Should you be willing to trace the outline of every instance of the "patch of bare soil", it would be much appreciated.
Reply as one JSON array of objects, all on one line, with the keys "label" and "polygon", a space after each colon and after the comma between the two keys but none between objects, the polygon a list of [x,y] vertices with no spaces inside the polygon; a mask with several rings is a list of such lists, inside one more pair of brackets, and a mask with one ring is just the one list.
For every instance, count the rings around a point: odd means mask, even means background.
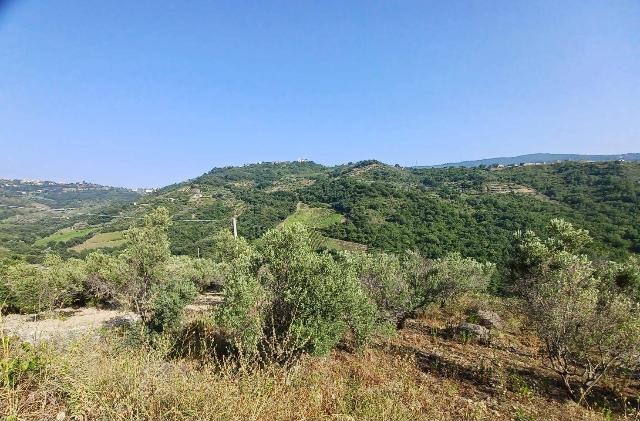
[{"label": "patch of bare soil", "polygon": [[[90,307],[84,308],[68,308],[58,309],[51,312],[38,314],[12,314],[2,317],[0,328],[8,334],[20,337],[22,340],[34,343],[38,341],[60,338],[68,338],[81,333],[106,327],[112,327],[129,323],[139,318],[135,313],[117,310],[101,309]],[[208,292],[199,295],[194,302],[186,307],[187,314],[197,315],[208,311],[223,300],[221,293]]]},{"label": "patch of bare soil", "polygon": [[206,292],[201,294],[190,304],[185,307],[187,313],[192,314],[198,314],[206,312],[210,310],[215,306],[219,304],[223,301],[223,296],[221,293],[211,292]]},{"label": "patch of bare soil", "polygon": [[15,314],[3,316],[1,328],[8,334],[20,337],[23,341],[34,342],[58,338],[68,338],[92,330],[125,324],[137,319],[134,313],[115,310],[100,309],[92,307],[75,309],[71,308],[59,309],[47,314],[29,314],[23,315]]}]

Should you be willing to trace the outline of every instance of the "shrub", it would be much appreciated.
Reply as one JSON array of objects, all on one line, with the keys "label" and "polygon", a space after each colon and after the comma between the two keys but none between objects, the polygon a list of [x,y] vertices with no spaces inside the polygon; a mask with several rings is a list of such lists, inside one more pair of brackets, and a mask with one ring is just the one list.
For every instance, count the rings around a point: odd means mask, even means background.
[{"label": "shrub", "polygon": [[602,279],[607,288],[611,289],[627,295],[636,301],[640,302],[640,256],[630,256],[626,261],[621,263],[615,262],[607,262],[601,265],[598,270],[598,274]]},{"label": "shrub", "polygon": [[212,256],[212,260],[215,262],[229,262],[239,257],[247,255],[252,252],[252,250],[248,242],[242,237],[234,238],[233,234],[228,230],[221,230],[213,236],[213,244],[210,252]]},{"label": "shrub", "polygon": [[41,354],[39,349],[26,342],[21,342],[11,337],[0,334],[0,374],[0,387],[10,389],[14,389],[22,381],[27,377],[37,375],[44,369],[46,364],[44,359]]},{"label": "shrub", "polygon": [[166,277],[174,279],[188,280],[195,285],[202,289],[206,288],[218,281],[220,277],[218,273],[218,270],[212,260],[201,258],[192,258],[188,256],[171,256],[167,262],[166,269]]},{"label": "shrub", "polygon": [[135,277],[135,273],[122,256],[107,255],[101,251],[96,251],[89,254],[86,259],[87,278],[86,282],[88,291],[92,298],[99,302],[113,305],[118,304],[122,304],[127,307],[131,307],[130,303],[126,300],[126,295],[120,293],[125,290],[127,282]]},{"label": "shrub", "polygon": [[233,264],[229,266],[225,278],[224,291],[225,299],[222,305],[217,308],[214,314],[217,322],[223,328],[235,348],[244,354],[251,355],[257,354],[260,342],[263,338],[265,310],[267,297],[266,292],[255,275],[250,269],[251,265],[248,257],[234,259]]},{"label": "shrub", "polygon": [[152,314],[148,322],[148,328],[155,332],[165,332],[173,330],[178,327],[183,317],[185,306],[197,296],[198,290],[192,281],[185,279],[176,278],[153,286],[150,292],[152,297],[150,306]]},{"label": "shrub", "polygon": [[[350,332],[358,345],[366,342],[377,326],[377,313],[358,280],[354,266],[338,262],[330,254],[319,254],[313,251],[308,231],[300,225],[293,225],[269,231],[261,238],[256,259],[246,258],[232,270],[225,286],[225,301],[218,310],[217,317],[235,339],[244,340],[246,348],[273,355],[275,350],[286,353],[307,352],[317,355],[325,355]],[[252,327],[245,331],[245,326]]]},{"label": "shrub", "polygon": [[8,268],[6,275],[6,287],[8,291],[9,305],[21,312],[38,312],[57,308],[69,305],[81,297],[84,287],[84,280],[86,275],[84,262],[77,259],[70,259],[64,262],[59,256],[50,255],[45,258],[43,265],[38,265],[19,263]]},{"label": "shrub", "polygon": [[458,253],[453,253],[435,260],[424,277],[424,285],[418,286],[418,290],[424,302],[437,302],[444,304],[463,294],[473,292],[482,292],[486,291],[495,272],[495,265],[491,263],[482,263],[470,258],[463,257]]},{"label": "shrub", "polygon": [[[529,318],[534,328],[543,341],[550,366],[560,375],[567,393],[578,402],[584,400],[595,386],[613,370],[633,368],[640,360],[640,317],[638,313],[638,303],[629,298],[607,288],[606,282],[596,276],[596,271],[587,256],[572,254],[585,240],[584,233],[565,223],[559,225],[556,221],[555,226],[564,229],[560,237],[541,240],[531,233],[521,237],[520,254],[529,267],[526,277],[521,280],[519,291],[523,295]],[[578,239],[572,240],[570,235],[576,235]],[[552,246],[563,243],[562,247]],[[532,255],[536,258],[527,260]]]},{"label": "shrub", "polygon": [[127,243],[123,252],[117,256],[110,256],[100,253],[92,253],[88,258],[89,282],[95,294],[104,300],[111,301],[134,311],[139,315],[144,326],[151,331],[162,331],[177,324],[181,316],[184,305],[195,297],[196,289],[194,281],[205,282],[209,273],[207,265],[201,262],[197,264],[190,258],[171,258],[167,231],[171,221],[166,209],[158,208],[145,216],[143,225],[130,228],[125,235]]},{"label": "shrub", "polygon": [[415,295],[410,286],[407,274],[400,259],[396,256],[382,253],[371,255],[363,253],[350,253],[345,254],[347,262],[355,265],[356,270],[359,281],[364,287],[367,294],[376,305],[382,320],[397,325],[407,314],[413,310],[416,303]]}]

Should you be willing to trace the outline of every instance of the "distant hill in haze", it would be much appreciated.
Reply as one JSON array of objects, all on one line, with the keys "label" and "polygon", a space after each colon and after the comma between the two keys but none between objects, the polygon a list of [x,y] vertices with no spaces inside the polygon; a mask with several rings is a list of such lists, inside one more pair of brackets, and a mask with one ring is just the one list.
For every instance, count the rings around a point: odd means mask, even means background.
[{"label": "distant hill in haze", "polygon": [[596,162],[603,161],[614,161],[618,160],[631,161],[640,161],[640,153],[629,153],[614,155],[596,155],[564,154],[536,153],[509,157],[500,157],[450,163],[428,166],[421,166],[421,168],[469,167],[477,167],[481,165],[489,166],[494,165],[517,165],[523,163],[553,163],[559,161],[592,161]]},{"label": "distant hill in haze", "polygon": [[[98,229],[105,218],[100,219],[92,214],[107,212],[112,213],[140,197],[139,193],[129,189],[105,186],[87,182],[71,183],[62,183],[50,181],[7,179],[0,178],[0,260],[8,255],[19,255],[28,259],[33,256],[37,258],[43,255],[42,249],[55,247],[59,243],[59,247],[55,251],[64,251],[75,244],[71,241],[79,241]],[[41,248],[34,250],[34,245]]]}]

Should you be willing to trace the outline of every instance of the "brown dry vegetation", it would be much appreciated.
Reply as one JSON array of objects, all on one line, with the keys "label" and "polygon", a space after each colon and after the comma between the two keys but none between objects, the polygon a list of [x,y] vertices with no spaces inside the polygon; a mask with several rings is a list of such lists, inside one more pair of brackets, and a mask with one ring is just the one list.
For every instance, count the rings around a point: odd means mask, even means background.
[{"label": "brown dry vegetation", "polygon": [[[335,350],[326,358],[304,357],[291,367],[219,364],[212,359],[169,357],[171,350],[164,346],[147,347],[125,346],[121,337],[112,332],[99,337],[86,336],[65,344],[40,345],[38,352],[43,368],[21,376],[14,388],[0,387],[0,415],[28,420],[61,418],[72,419],[158,419],[175,420],[198,419],[364,419],[561,420],[638,419],[629,404],[625,409],[613,400],[617,393],[609,391],[609,406],[614,412],[602,409],[602,399],[591,403],[591,409],[578,405],[566,397],[553,373],[545,369],[539,356],[537,339],[523,330],[522,319],[515,316],[516,302],[467,296],[445,310],[431,307],[391,338],[381,339],[364,351]],[[485,344],[449,333],[450,327],[469,317],[475,308],[488,305],[503,315],[504,327]],[[631,397],[638,395],[638,385],[626,385],[617,395]],[[3,362],[25,351],[4,347]]]}]

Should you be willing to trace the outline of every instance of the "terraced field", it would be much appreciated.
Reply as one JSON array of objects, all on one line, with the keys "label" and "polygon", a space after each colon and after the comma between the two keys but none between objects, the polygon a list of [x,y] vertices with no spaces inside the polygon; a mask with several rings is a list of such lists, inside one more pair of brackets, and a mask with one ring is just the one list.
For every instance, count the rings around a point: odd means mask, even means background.
[{"label": "terraced field", "polygon": [[73,247],[70,249],[79,252],[86,250],[104,248],[109,248],[118,247],[124,244],[125,240],[123,234],[124,236],[124,231],[118,231],[114,232],[104,233],[97,234],[92,237],[81,244]]},{"label": "terraced field", "polygon": [[35,242],[35,245],[40,246],[55,242],[65,242],[75,238],[83,237],[95,231],[96,229],[94,226],[89,228],[79,229],[74,230],[72,229],[64,229],[57,232],[46,237],[40,239]]},{"label": "terraced field", "polygon": [[345,221],[344,217],[330,208],[312,207],[300,202],[297,206],[296,211],[284,220],[281,225],[286,226],[295,223],[299,223],[304,225],[309,228],[316,229],[325,228],[334,224],[342,223]]},{"label": "terraced field", "polygon": [[295,223],[299,223],[312,230],[312,236],[315,246],[320,249],[339,250],[362,251],[367,250],[366,246],[361,244],[327,237],[321,234],[318,230],[329,227],[336,224],[341,224],[345,222],[345,218],[334,210],[328,207],[311,207],[301,202],[297,204],[296,211],[285,219],[280,225],[285,226]]}]

